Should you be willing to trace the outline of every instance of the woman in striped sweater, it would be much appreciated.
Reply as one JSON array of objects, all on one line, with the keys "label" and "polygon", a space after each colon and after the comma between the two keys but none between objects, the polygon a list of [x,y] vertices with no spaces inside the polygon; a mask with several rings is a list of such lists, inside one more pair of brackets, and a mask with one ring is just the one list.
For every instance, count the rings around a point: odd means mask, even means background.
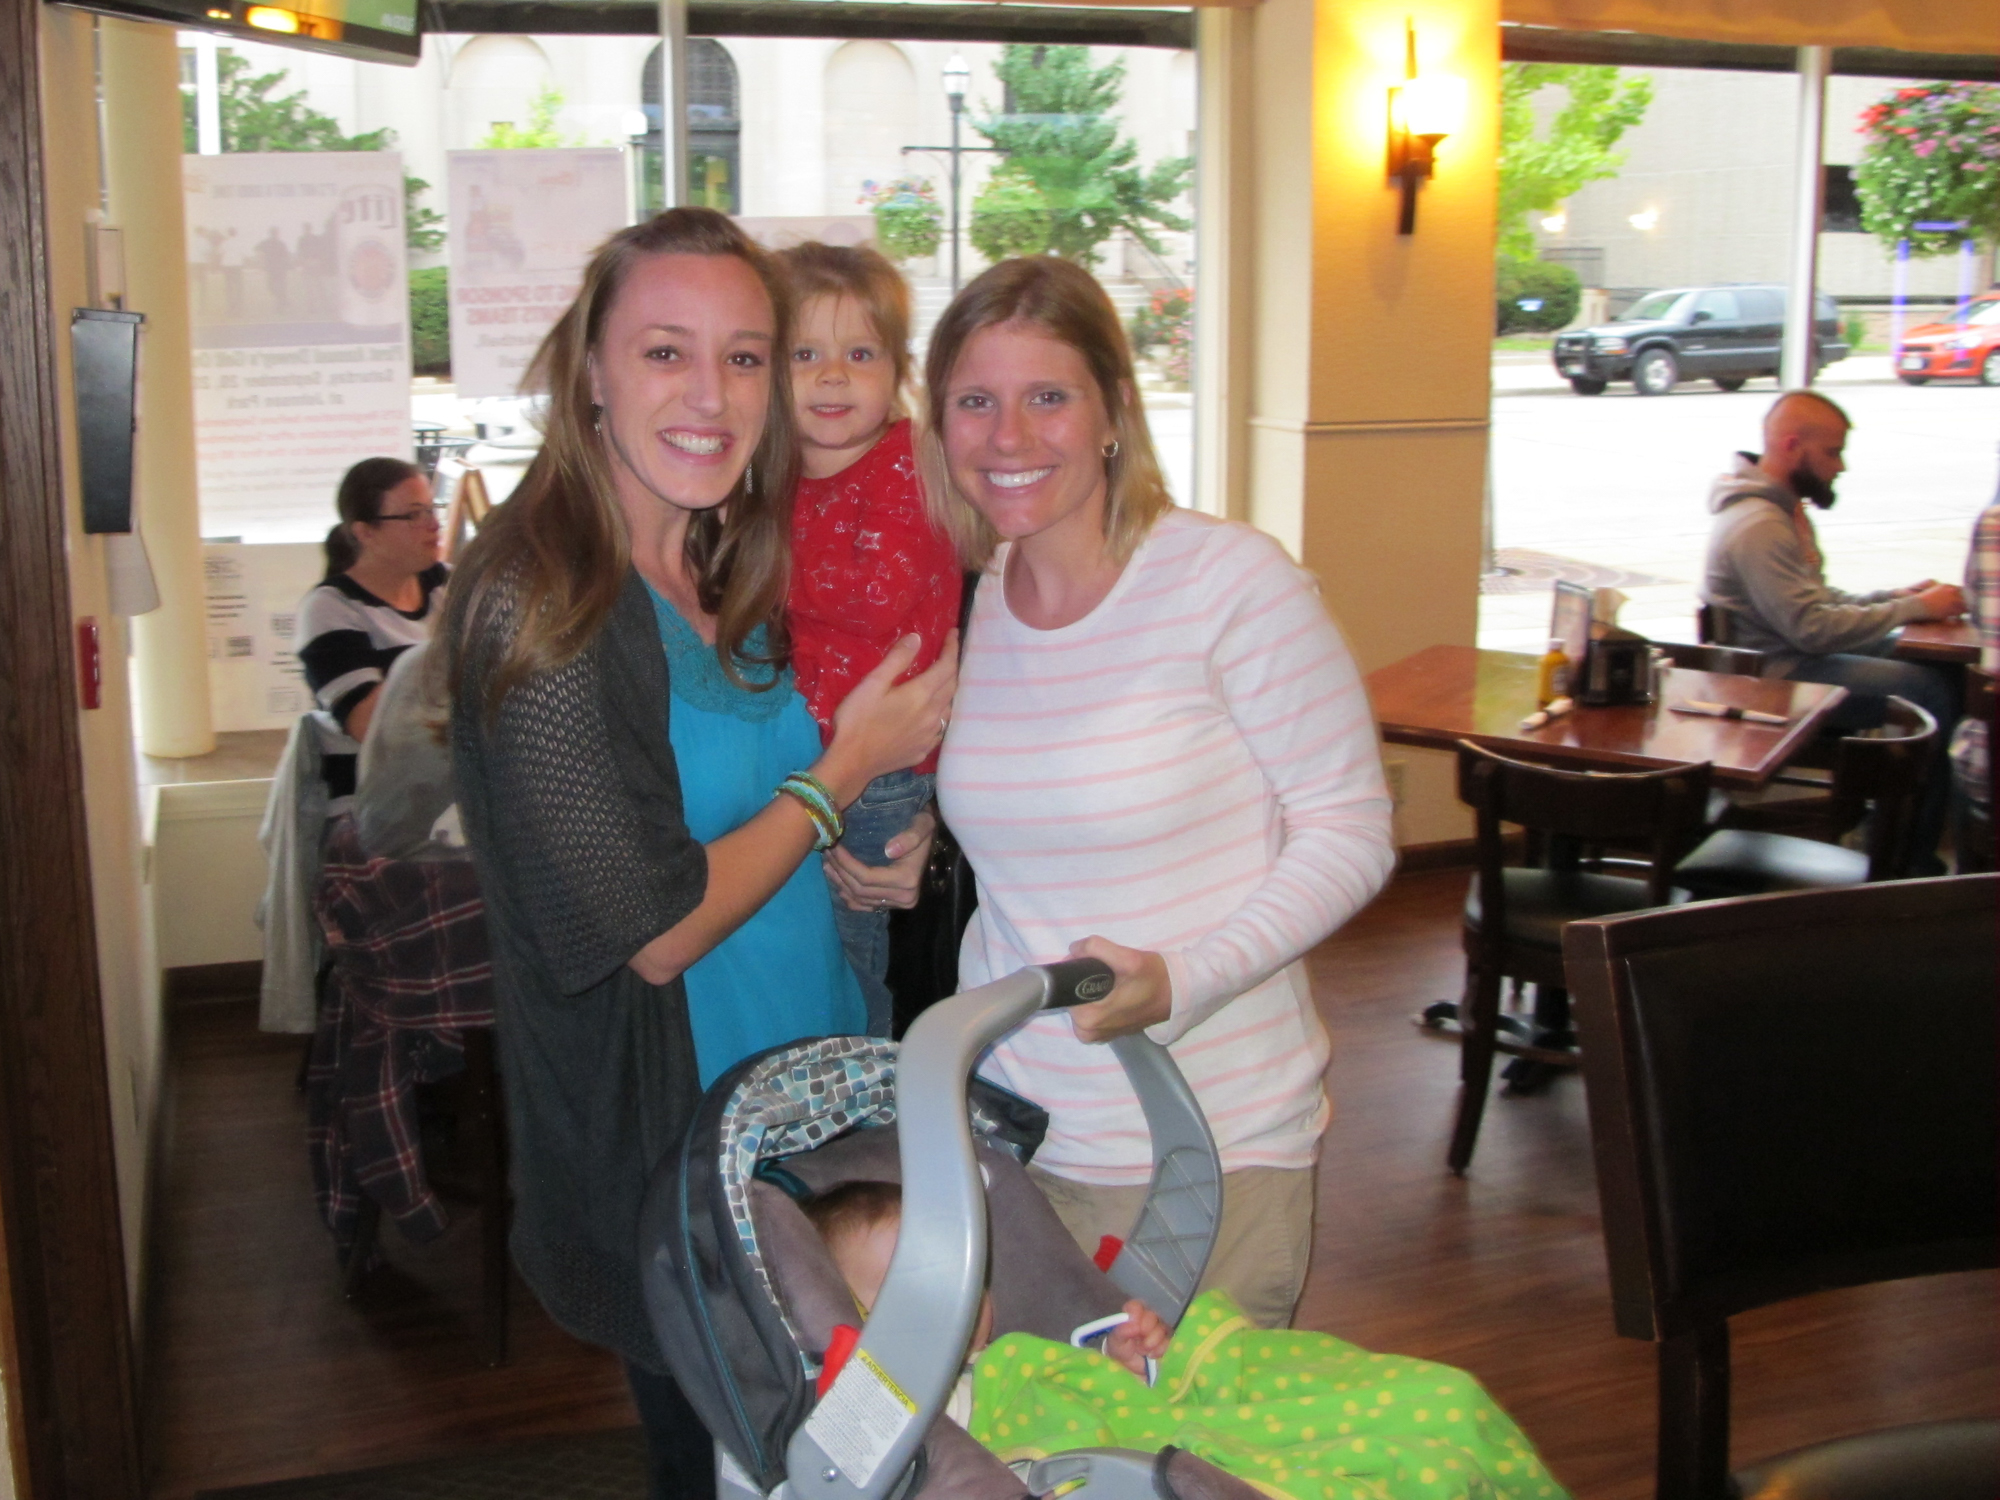
[{"label": "woman in striped sweater", "polygon": [[1173,507],[1152,453],[1126,341],[1108,297],[1084,270],[1051,256],[1001,262],[968,286],[938,323],[927,358],[929,500],[980,579],[939,776],[939,800],[977,875],[979,906],[961,949],[961,982],[968,986],[1072,953],[1104,959],[1119,979],[1104,1001],[1032,1021],[994,1048],[984,1073],[1049,1109],[1052,1125],[1035,1170],[1066,1224],[1087,1249],[1130,1228],[1150,1172],[1149,1139],[1136,1098],[1104,1040],[1139,1029],[1170,1046],[1209,1116],[1226,1168],[1223,1221],[1208,1276],[1268,1327],[1288,1323],[1311,1248],[1312,1166],[1330,1111],[1321,1081],[1329,1050],[1300,958],[1374,896],[1393,864],[1387,799],[1369,707],[1352,659],[1309,578],[1262,532]]}]

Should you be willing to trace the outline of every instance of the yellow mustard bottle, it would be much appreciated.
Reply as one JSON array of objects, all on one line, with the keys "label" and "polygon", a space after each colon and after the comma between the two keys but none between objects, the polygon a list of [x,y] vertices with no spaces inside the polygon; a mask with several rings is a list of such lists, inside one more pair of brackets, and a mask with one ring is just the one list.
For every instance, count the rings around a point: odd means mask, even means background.
[{"label": "yellow mustard bottle", "polygon": [[1550,640],[1549,649],[1539,660],[1536,684],[1536,707],[1546,707],[1553,699],[1568,695],[1571,663],[1563,648],[1563,643],[1559,638]]}]

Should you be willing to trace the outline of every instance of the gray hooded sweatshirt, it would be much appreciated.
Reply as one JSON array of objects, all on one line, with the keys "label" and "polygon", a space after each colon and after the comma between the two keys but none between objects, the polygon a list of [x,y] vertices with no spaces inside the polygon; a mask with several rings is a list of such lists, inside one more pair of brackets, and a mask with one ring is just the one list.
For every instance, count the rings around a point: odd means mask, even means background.
[{"label": "gray hooded sweatshirt", "polygon": [[1925,606],[1916,598],[1885,591],[1856,596],[1827,586],[1818,549],[1801,535],[1793,518],[1802,501],[1756,468],[1756,456],[1739,452],[1732,470],[1715,479],[1708,506],[1715,515],[1700,596],[1727,616],[1722,635],[1726,644],[1762,651],[1770,658],[1766,675],[1788,676],[1805,657],[1872,650],[1894,629],[1923,615]]}]

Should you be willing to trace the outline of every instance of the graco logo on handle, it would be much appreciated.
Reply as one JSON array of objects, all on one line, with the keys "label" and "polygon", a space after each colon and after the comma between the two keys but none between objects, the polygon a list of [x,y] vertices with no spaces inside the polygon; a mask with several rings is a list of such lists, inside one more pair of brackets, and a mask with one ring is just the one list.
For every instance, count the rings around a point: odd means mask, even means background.
[{"label": "graco logo on handle", "polygon": [[1074,992],[1079,1003],[1088,1003],[1104,998],[1115,985],[1115,976],[1107,974],[1086,977],[1074,986]]}]

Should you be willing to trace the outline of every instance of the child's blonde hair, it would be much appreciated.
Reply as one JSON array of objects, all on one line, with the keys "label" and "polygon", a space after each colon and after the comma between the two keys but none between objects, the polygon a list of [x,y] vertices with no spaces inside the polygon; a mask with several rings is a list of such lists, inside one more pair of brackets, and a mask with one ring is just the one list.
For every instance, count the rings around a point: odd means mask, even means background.
[{"label": "child's blonde hair", "polygon": [[860,305],[892,361],[895,397],[891,414],[898,419],[907,415],[906,393],[913,368],[909,349],[913,299],[908,284],[892,262],[877,251],[863,246],[838,246],[812,240],[776,252],[792,292],[794,308],[801,308],[811,297],[848,295]]}]

